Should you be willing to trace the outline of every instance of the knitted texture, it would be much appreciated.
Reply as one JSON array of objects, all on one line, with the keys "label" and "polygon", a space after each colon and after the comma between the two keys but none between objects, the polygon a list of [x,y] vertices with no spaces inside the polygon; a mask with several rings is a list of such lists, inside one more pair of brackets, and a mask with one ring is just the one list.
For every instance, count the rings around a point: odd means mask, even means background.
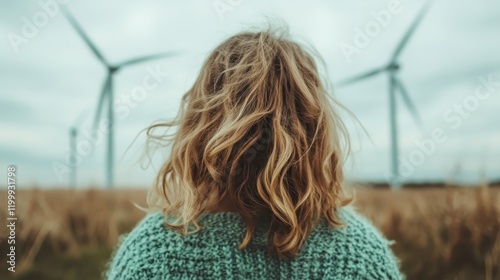
[{"label": "knitted texture", "polygon": [[237,247],[243,239],[246,231],[242,218],[237,213],[225,212],[208,214],[199,218],[199,222],[204,227],[201,231],[184,236],[164,226],[164,218],[161,212],[149,214],[128,234],[122,238],[105,273],[106,279],[288,279],[404,279],[399,270],[399,263],[389,247],[389,243],[377,229],[365,218],[349,207],[338,210],[338,216],[347,226],[333,229],[323,220],[316,226],[299,252],[298,256],[292,260],[280,260],[268,254],[266,247],[266,234],[262,229],[258,229],[248,246],[240,251]]}]

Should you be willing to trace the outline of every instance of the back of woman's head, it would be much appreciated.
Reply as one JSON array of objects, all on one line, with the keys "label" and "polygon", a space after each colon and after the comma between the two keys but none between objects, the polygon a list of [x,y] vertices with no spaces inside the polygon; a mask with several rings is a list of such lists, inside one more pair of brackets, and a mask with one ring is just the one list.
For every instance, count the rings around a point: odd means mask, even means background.
[{"label": "back of woman's head", "polygon": [[151,126],[147,133],[153,140],[152,130],[159,127],[177,127],[177,131],[171,137],[171,152],[169,158],[162,167],[148,199],[150,207],[162,209],[166,215],[176,218],[176,222],[167,222],[167,225],[186,234],[192,224],[199,230],[197,219],[223,200],[230,201],[233,210],[241,215],[247,227],[247,234],[239,248],[245,248],[254,234],[258,222],[264,218],[269,222],[269,248],[280,257],[294,257],[320,218],[324,218],[333,226],[342,225],[335,214],[336,210],[348,203],[342,188],[343,173],[342,169],[344,129],[318,73],[317,67],[312,57],[298,44],[273,31],[238,34],[226,40],[210,54],[193,86],[183,97],[180,111],[176,120]]}]

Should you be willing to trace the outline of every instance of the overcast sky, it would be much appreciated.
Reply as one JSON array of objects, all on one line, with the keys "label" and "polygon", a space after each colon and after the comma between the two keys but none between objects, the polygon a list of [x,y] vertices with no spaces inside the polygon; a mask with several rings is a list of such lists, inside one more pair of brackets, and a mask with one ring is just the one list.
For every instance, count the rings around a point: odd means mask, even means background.
[{"label": "overcast sky", "polygon": [[[176,114],[180,97],[191,85],[208,53],[225,38],[253,26],[262,26],[268,17],[287,23],[293,38],[316,48],[324,60],[336,96],[358,119],[369,135],[351,118],[346,116],[353,140],[353,160],[346,165],[348,177],[353,180],[385,180],[390,167],[389,136],[388,77],[383,74],[346,87],[336,87],[341,80],[385,64],[424,3],[420,0],[382,1],[341,1],[337,0],[295,1],[218,0],[176,1],[155,0],[85,1],[74,0],[44,7],[40,3],[55,3],[49,0],[31,1],[0,0],[0,165],[17,164],[20,186],[59,186],[69,183],[66,175],[61,178],[54,171],[54,163],[67,164],[69,129],[81,115],[84,119],[79,125],[81,135],[89,131],[106,71],[61,13],[53,8],[63,4],[67,7],[108,61],[116,63],[139,56],[169,51],[179,52],[177,56],[135,65],[119,71],[115,76],[115,103],[131,98],[134,88],[141,85],[152,70],[161,72],[156,87],[147,91],[142,100],[137,100],[116,120],[115,181],[118,186],[150,186],[165,154],[158,152],[149,167],[139,159],[144,150],[144,136],[135,138],[141,130],[159,118],[169,118]],[[413,170],[406,173],[407,181],[447,180],[450,176],[465,182],[477,182],[483,172],[489,179],[500,178],[500,2],[496,0],[437,0],[400,56],[401,69],[399,75],[422,116],[424,128],[419,129],[401,100],[397,100],[401,160],[409,162]],[[78,186],[103,185],[105,177],[105,146],[101,140],[78,166]],[[430,141],[436,146],[430,151],[423,151],[416,142],[425,143]],[[436,129],[441,131],[440,142],[431,140]],[[0,179],[5,183],[6,172],[0,172]]]}]

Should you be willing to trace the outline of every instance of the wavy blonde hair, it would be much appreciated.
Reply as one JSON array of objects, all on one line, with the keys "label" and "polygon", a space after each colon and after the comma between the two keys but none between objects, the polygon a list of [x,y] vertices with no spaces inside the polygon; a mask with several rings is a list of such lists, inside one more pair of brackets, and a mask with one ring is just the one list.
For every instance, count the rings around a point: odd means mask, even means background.
[{"label": "wavy blonde hair", "polygon": [[[187,235],[193,227],[197,231],[202,228],[196,219],[207,213],[224,199],[229,200],[246,225],[247,232],[239,247],[243,249],[249,244],[259,220],[266,218],[269,223],[268,239],[270,252],[274,252],[281,258],[294,258],[321,217],[324,217],[331,226],[341,226],[341,222],[336,216],[336,210],[350,202],[342,187],[343,175],[342,165],[348,142],[345,127],[334,108],[337,103],[330,97],[321,79],[312,56],[300,45],[286,38],[283,32],[269,31],[247,32],[231,37],[218,46],[207,58],[195,83],[183,96],[180,110],[175,120],[155,124],[147,128],[148,140],[166,140],[171,148],[170,156],[161,168],[155,181],[155,185],[148,194],[148,207],[160,210],[175,220],[165,222],[167,226]],[[154,135],[153,130],[174,127],[178,130],[172,134]]]}]

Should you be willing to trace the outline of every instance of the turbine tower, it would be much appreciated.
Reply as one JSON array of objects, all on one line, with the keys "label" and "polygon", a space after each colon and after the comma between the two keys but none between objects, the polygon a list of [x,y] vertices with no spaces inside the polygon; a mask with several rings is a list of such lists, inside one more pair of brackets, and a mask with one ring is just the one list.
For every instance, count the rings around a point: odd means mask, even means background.
[{"label": "turbine tower", "polygon": [[111,188],[113,184],[114,156],[114,149],[113,145],[114,141],[114,121],[113,98],[114,94],[113,81],[114,76],[122,67],[133,65],[154,59],[168,57],[175,55],[175,52],[170,52],[135,58],[121,63],[115,64],[109,63],[87,35],[66,7],[62,6],[60,7],[69,22],[91,50],[96,57],[107,69],[107,76],[102,87],[98,101],[97,108],[93,124],[94,131],[97,127],[102,113],[107,113],[107,126],[109,130],[107,137],[106,173],[106,184],[108,188]]},{"label": "turbine tower", "polygon": [[392,178],[390,181],[391,188],[400,188],[402,185],[398,161],[399,157],[398,134],[396,118],[397,114],[396,97],[398,93],[410,112],[419,125],[422,126],[422,122],[415,106],[402,82],[397,75],[400,68],[400,64],[398,59],[408,42],[430,7],[430,1],[427,1],[397,46],[388,64],[387,65],[343,81],[339,83],[339,86],[343,86],[360,81],[365,79],[385,72],[388,73],[389,83],[389,97],[390,119],[391,158],[391,166]]},{"label": "turbine tower", "polygon": [[77,156],[77,147],[78,129],[82,121],[84,120],[85,116],[85,112],[79,116],[73,125],[69,130],[69,136],[70,142],[69,140],[70,150],[69,148],[70,156],[70,166],[71,170],[70,181],[70,185],[74,188],[76,188],[77,182],[77,167],[78,163]]}]

